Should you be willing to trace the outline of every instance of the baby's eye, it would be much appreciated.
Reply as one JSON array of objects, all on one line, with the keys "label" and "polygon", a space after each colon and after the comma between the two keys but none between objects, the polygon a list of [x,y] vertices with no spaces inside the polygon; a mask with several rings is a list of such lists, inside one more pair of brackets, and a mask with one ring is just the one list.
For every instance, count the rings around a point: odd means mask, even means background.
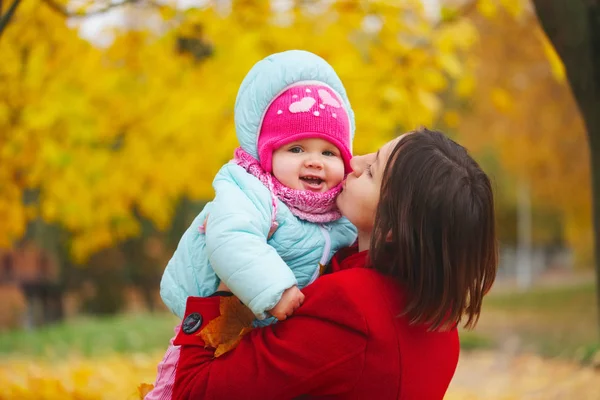
[{"label": "baby's eye", "polygon": [[302,152],[302,148],[298,146],[295,146],[291,148],[287,151],[294,153],[300,153]]},{"label": "baby's eye", "polygon": [[365,170],[365,171],[367,175],[367,176],[372,177],[371,166],[372,165],[368,165]]},{"label": "baby's eye", "polygon": [[324,151],[322,154],[325,156],[330,157],[335,156],[337,155],[333,152],[328,150],[329,151]]}]

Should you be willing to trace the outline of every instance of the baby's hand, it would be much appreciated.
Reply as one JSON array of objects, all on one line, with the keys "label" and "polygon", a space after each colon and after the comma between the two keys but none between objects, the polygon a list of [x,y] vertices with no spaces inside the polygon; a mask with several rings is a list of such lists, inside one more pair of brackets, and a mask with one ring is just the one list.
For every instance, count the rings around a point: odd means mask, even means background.
[{"label": "baby's hand", "polygon": [[269,311],[271,315],[275,317],[280,321],[284,320],[288,317],[292,315],[296,309],[300,307],[304,300],[304,295],[296,286],[292,287],[284,291],[280,300],[273,309]]}]

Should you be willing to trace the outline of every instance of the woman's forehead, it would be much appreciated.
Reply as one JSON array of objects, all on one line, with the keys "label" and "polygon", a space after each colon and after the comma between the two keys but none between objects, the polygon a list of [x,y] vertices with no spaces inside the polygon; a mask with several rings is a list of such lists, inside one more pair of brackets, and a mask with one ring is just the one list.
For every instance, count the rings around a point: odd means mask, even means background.
[{"label": "woman's forehead", "polygon": [[386,160],[389,155],[398,142],[409,133],[405,133],[391,140],[382,146],[378,151],[370,153],[360,155],[356,155],[353,157],[366,157],[375,159],[378,155]]},{"label": "woman's forehead", "polygon": [[380,156],[387,160],[392,151],[400,140],[407,135],[406,133],[394,139],[393,139],[381,147],[380,151],[379,149]]}]

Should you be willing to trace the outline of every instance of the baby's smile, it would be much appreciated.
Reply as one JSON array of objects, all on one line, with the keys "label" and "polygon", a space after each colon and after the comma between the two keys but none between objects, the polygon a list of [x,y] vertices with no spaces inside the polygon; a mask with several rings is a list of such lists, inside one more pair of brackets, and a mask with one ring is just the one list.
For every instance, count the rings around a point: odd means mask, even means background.
[{"label": "baby's smile", "polygon": [[325,180],[321,177],[317,175],[311,174],[307,174],[299,177],[305,190],[309,190],[317,192],[321,192],[324,187]]},{"label": "baby's smile", "polygon": [[318,138],[306,138],[299,140],[293,141],[279,148],[273,152],[272,166],[273,174],[282,184],[290,188],[315,193],[324,193],[333,188],[344,179],[344,162],[339,150],[336,146],[324,139]]}]

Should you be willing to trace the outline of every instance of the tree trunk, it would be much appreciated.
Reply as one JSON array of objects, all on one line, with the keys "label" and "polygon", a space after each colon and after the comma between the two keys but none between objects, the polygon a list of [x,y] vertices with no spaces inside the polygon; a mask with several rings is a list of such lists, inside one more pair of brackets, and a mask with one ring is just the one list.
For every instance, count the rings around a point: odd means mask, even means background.
[{"label": "tree trunk", "polygon": [[568,81],[585,123],[587,131],[590,151],[592,188],[592,204],[594,219],[594,239],[598,325],[600,334],[600,174],[600,0],[533,0],[537,15],[543,28],[564,64]]}]

